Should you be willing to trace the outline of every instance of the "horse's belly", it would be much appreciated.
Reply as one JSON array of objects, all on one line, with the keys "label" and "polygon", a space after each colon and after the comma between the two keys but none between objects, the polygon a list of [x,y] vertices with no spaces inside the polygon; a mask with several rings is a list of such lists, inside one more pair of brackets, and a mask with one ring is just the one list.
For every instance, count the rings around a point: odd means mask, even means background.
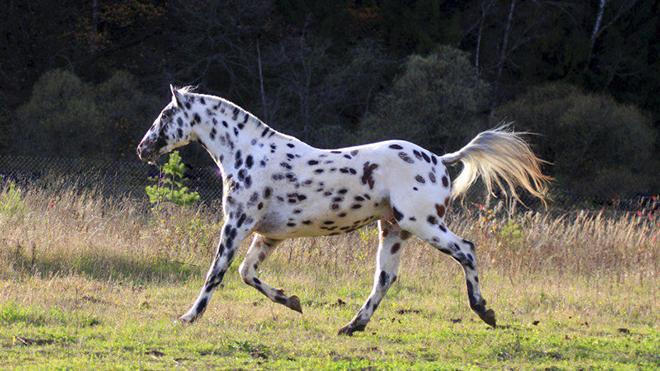
[{"label": "horse's belly", "polygon": [[349,209],[336,213],[320,210],[312,205],[308,207],[299,207],[294,209],[287,207],[267,212],[255,228],[256,232],[269,238],[278,239],[297,237],[307,237],[331,235],[337,235],[349,232],[371,223],[379,219],[388,212],[387,205],[381,204],[361,207],[357,209]]}]

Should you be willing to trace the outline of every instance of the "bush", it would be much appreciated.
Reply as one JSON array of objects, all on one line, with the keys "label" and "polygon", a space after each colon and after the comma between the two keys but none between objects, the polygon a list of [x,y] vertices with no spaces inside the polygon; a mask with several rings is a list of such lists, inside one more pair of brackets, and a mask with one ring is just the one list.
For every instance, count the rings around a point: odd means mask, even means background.
[{"label": "bush", "polygon": [[45,73],[35,84],[29,101],[17,110],[18,123],[14,136],[16,140],[12,146],[14,150],[21,153],[77,157],[104,154],[110,154],[117,158],[121,154],[132,153],[147,123],[152,121],[159,108],[156,99],[141,92],[134,77],[126,72],[117,72],[106,81],[98,85],[85,83],[73,73],[63,70],[53,70]]},{"label": "bush", "polygon": [[0,216],[4,217],[8,220],[21,219],[27,211],[27,207],[24,201],[22,192],[13,181],[2,182],[4,181],[0,176],[0,185],[2,188],[0,191]]},{"label": "bush", "polygon": [[185,166],[178,151],[174,151],[169,156],[168,162],[162,168],[162,176],[157,178],[151,178],[156,184],[146,187],[145,190],[149,198],[150,203],[157,208],[164,202],[170,202],[181,206],[190,205],[200,200],[199,193],[190,191],[184,184],[185,178]]},{"label": "bush", "polygon": [[79,155],[92,149],[101,136],[101,127],[102,115],[95,104],[92,88],[70,72],[61,70],[46,72],[35,84],[30,100],[24,105],[19,108],[17,113],[18,119],[17,132],[15,136],[18,140],[16,144],[21,152],[63,155]]},{"label": "bush", "polygon": [[657,160],[653,158],[655,135],[649,118],[636,107],[619,103],[609,96],[585,94],[573,86],[561,83],[555,83],[533,89],[521,97],[497,109],[493,114],[494,124],[503,120],[513,120],[517,130],[526,130],[542,134],[542,136],[530,138],[538,145],[537,153],[543,158],[555,164],[548,169],[558,180],[560,186],[572,196],[585,197],[598,201],[652,191],[653,184],[657,184],[657,175],[653,175],[652,169],[657,167]]},{"label": "bush", "polygon": [[452,47],[444,46],[429,56],[414,55],[407,61],[403,74],[396,79],[390,92],[378,99],[375,109],[361,122],[361,136],[369,141],[398,138],[412,141],[440,153],[457,149],[463,146],[481,129],[485,127],[486,121],[483,114],[488,107],[490,88],[488,84],[478,78],[475,70],[469,61],[468,54]]},{"label": "bush", "polygon": [[117,156],[134,155],[137,145],[145,131],[150,125],[164,104],[157,97],[142,92],[134,75],[124,71],[118,71],[107,80],[95,87],[95,95],[96,105],[103,114],[103,137],[108,139],[107,145],[103,148],[103,152],[112,153]]}]

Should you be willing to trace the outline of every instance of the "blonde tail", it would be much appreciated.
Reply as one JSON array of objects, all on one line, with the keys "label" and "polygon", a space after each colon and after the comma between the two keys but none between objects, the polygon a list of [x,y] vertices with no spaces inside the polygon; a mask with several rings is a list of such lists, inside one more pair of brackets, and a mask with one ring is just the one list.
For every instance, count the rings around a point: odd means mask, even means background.
[{"label": "blonde tail", "polygon": [[[446,164],[450,164],[460,161],[464,166],[458,177],[453,181],[452,198],[457,198],[464,194],[480,175],[490,195],[492,193],[494,183],[507,195],[522,203],[516,191],[516,186],[520,186],[545,204],[547,199],[547,184],[552,178],[543,174],[540,168],[540,164],[545,162],[537,157],[526,142],[521,138],[521,134],[510,130],[508,124],[491,130],[481,132],[464,147],[458,151],[443,155],[440,159]],[[502,180],[506,183],[507,187],[503,187]]]}]

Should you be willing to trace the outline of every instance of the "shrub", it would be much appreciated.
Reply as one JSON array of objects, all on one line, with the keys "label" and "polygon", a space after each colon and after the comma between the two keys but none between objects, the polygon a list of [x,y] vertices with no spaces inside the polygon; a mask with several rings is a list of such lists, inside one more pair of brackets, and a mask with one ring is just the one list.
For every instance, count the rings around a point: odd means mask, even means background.
[{"label": "shrub", "polygon": [[178,151],[174,151],[169,156],[167,163],[162,167],[161,172],[162,176],[151,178],[157,184],[146,186],[145,190],[149,198],[150,203],[155,207],[159,207],[164,202],[170,202],[181,206],[194,204],[195,202],[199,201],[200,197],[199,193],[190,191],[188,187],[184,185],[185,177],[185,166]]},{"label": "shrub", "polygon": [[653,175],[652,169],[657,167],[657,161],[653,157],[655,137],[649,118],[636,107],[619,103],[609,96],[585,94],[573,86],[561,83],[554,83],[533,89],[519,98],[498,108],[493,114],[494,124],[503,120],[513,120],[517,130],[529,130],[543,135],[531,138],[537,146],[537,152],[543,158],[553,163],[549,170],[557,179],[561,188],[573,197],[588,198],[599,201],[651,191],[654,183],[657,185],[657,175]]},{"label": "shrub", "polygon": [[92,149],[101,136],[102,131],[101,127],[102,115],[95,103],[91,86],[83,82],[71,72],[60,70],[55,70],[46,73],[35,83],[30,100],[17,111],[18,121],[16,137],[19,148],[22,152],[39,153],[47,153],[59,155],[72,155],[77,156]]},{"label": "shrub", "polygon": [[106,153],[111,153],[117,156],[134,155],[136,146],[147,128],[156,116],[163,104],[154,96],[142,92],[134,75],[124,71],[118,71],[107,80],[95,87],[95,96],[96,104],[103,115],[103,138],[107,139],[102,151]]},{"label": "shrub", "polygon": [[0,216],[3,216],[8,219],[12,219],[21,218],[27,211],[27,207],[23,199],[23,195],[21,191],[14,182],[10,181],[2,184],[2,179],[0,176],[0,183],[3,187],[2,191],[0,191]]},{"label": "shrub", "polygon": [[110,154],[117,158],[120,154],[132,153],[139,140],[146,123],[151,121],[159,108],[155,98],[141,92],[134,77],[126,72],[119,71],[103,83],[96,85],[84,82],[71,72],[63,70],[55,70],[44,73],[35,84],[29,101],[17,110],[18,123],[13,136],[17,139],[12,146],[15,151],[32,154],[36,153],[60,156],[87,156],[95,154]]},{"label": "shrub", "polygon": [[485,124],[482,113],[487,109],[490,91],[489,85],[478,78],[475,70],[469,61],[468,54],[452,47],[444,46],[429,56],[414,55],[407,60],[403,74],[396,78],[390,92],[379,98],[373,111],[365,117],[361,124],[361,135],[368,141],[397,138],[410,140],[437,152],[441,152],[458,149],[476,134]]}]

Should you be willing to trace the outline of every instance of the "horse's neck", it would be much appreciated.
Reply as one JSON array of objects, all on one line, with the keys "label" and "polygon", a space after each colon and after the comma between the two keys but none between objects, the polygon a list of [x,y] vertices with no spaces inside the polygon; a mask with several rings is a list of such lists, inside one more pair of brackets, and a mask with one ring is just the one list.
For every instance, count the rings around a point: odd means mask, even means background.
[{"label": "horse's neck", "polygon": [[201,118],[194,128],[200,143],[204,146],[219,167],[225,180],[228,176],[237,174],[240,169],[246,165],[247,157],[251,157],[251,163],[260,160],[269,153],[271,143],[283,143],[297,140],[292,137],[281,134],[268,126],[253,115],[230,102],[216,97],[209,98],[205,96],[205,100],[195,99],[192,108],[193,115],[198,114]]}]

